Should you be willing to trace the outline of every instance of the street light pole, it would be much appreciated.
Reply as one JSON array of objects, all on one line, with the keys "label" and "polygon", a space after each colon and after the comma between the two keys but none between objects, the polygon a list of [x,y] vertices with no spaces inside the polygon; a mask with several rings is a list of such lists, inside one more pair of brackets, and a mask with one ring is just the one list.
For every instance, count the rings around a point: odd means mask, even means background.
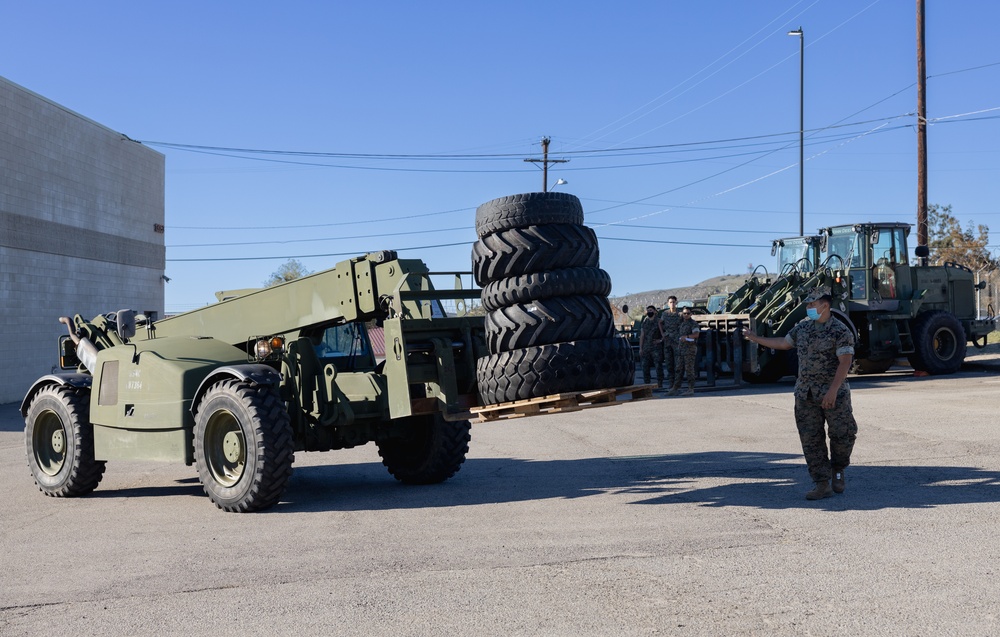
[{"label": "street light pole", "polygon": [[800,114],[799,147],[800,187],[799,226],[799,236],[804,236],[804,33],[801,27],[796,30],[787,32],[789,36],[798,36],[800,40]]}]

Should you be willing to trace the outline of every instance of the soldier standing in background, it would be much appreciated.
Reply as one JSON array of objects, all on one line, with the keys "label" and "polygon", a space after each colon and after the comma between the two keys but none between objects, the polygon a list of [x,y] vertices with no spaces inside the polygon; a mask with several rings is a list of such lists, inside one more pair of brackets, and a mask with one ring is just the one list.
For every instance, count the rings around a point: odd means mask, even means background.
[{"label": "soldier standing in background", "polygon": [[646,308],[646,315],[642,320],[640,330],[639,352],[642,363],[643,379],[644,384],[650,384],[650,367],[655,364],[656,368],[657,387],[662,387],[664,379],[663,374],[663,334],[662,325],[658,317],[656,307],[651,305]]},{"label": "soldier standing in background", "polygon": [[667,394],[676,395],[680,387],[682,378],[682,370],[687,379],[689,389],[682,395],[689,396],[694,394],[694,387],[697,376],[696,366],[697,342],[700,335],[700,326],[691,318],[692,314],[690,308],[685,307],[680,314],[682,319],[678,328],[677,349],[677,355],[675,362],[674,380],[671,389]]},{"label": "soldier standing in background", "polygon": [[[795,418],[808,470],[815,487],[804,496],[810,500],[822,499],[845,490],[844,470],[849,465],[858,427],[853,415],[849,385],[846,381],[854,353],[854,337],[850,330],[831,315],[832,296],[829,288],[817,288],[806,297],[808,318],[796,324],[785,337],[763,338],[746,329],[743,333],[746,339],[764,347],[782,350],[798,348],[798,375],[795,386]],[[830,444],[828,456],[825,422],[828,427]]]},{"label": "soldier standing in background", "polygon": [[664,358],[666,369],[666,383],[668,387],[674,387],[675,375],[678,371],[677,365],[679,330],[682,318],[677,309],[677,297],[672,295],[667,298],[668,307],[660,315],[664,337]]}]

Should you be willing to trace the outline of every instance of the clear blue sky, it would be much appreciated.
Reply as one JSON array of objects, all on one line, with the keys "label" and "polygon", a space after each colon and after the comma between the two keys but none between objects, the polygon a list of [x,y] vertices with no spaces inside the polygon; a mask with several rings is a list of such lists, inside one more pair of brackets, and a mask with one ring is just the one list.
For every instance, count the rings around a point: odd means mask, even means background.
[{"label": "clear blue sky", "polygon": [[[549,182],[566,179],[558,189],[578,195],[600,239],[601,265],[612,274],[615,295],[690,284],[711,276],[746,272],[749,263],[772,266],[770,239],[798,234],[799,40],[786,32],[801,26],[805,34],[805,229],[874,219],[916,222],[916,4],[913,0],[637,1],[373,2],[5,2],[0,75],[166,154],[167,311],[184,311],[212,302],[214,290],[258,286],[291,256],[314,272],[366,251],[393,248],[438,270],[469,269],[475,206],[498,196],[541,190],[542,171],[522,159],[540,156],[540,138],[550,136],[552,158],[572,160],[551,168]],[[1000,154],[1000,102],[999,3],[927,1],[929,202],[952,205],[960,221],[997,225]],[[192,152],[163,144],[324,154],[311,156]]]}]

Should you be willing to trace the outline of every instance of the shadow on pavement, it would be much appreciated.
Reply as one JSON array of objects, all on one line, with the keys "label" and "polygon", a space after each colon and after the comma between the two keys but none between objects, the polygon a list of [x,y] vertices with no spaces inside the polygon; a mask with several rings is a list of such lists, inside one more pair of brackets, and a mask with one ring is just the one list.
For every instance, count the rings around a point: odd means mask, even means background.
[{"label": "shadow on pavement", "polygon": [[[808,507],[836,511],[939,507],[944,505],[1000,502],[1000,472],[971,467],[949,466],[853,466],[847,469],[847,492],[818,502],[805,501],[803,493],[811,487],[801,455],[718,451],[687,454],[536,461],[510,458],[468,460],[456,476],[439,485],[413,486],[397,483],[379,462],[296,467],[281,503],[267,512],[371,511],[464,506],[586,497],[598,495],[625,496],[637,505],[695,504],[707,507],[747,507],[776,510]],[[103,499],[126,498],[151,498],[187,495],[207,499],[196,476],[161,485],[119,489],[99,488],[89,496]],[[108,473],[115,471],[114,464],[109,464]]]},{"label": "shadow on pavement", "polygon": [[694,503],[710,507],[736,506],[769,509],[816,507],[832,510],[874,510],[890,508],[926,508],[952,504],[1000,502],[1000,472],[968,467],[944,466],[877,466],[849,467],[846,493],[817,502],[806,501],[803,494],[811,487],[802,457],[797,455],[721,451],[660,456],[536,461],[513,459],[471,459],[453,479],[439,485],[409,486],[391,482],[381,464],[365,464],[304,467],[296,470],[282,503],[274,511],[343,511],[433,507],[450,507],[559,498],[576,498],[604,494],[624,494],[633,498],[633,504],[656,505]]}]

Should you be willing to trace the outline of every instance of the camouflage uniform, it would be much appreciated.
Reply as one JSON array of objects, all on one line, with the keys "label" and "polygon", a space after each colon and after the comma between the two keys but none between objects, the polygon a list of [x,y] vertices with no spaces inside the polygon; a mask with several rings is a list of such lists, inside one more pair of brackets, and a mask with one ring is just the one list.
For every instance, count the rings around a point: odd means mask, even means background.
[{"label": "camouflage uniform", "polygon": [[[795,387],[795,417],[805,458],[813,482],[830,481],[833,472],[848,467],[858,428],[852,412],[850,389],[846,379],[838,390],[835,406],[831,409],[823,409],[822,401],[834,379],[841,355],[854,353],[854,337],[850,330],[833,316],[824,323],[806,319],[795,325],[785,339],[798,350],[798,375]],[[824,420],[829,430],[830,445],[828,454]]]},{"label": "camouflage uniform", "polygon": [[676,345],[675,371],[672,389],[676,390],[680,387],[682,380],[682,371],[688,382],[689,389],[693,391],[697,375],[696,365],[697,345],[697,340],[687,341],[682,339],[691,334],[698,333],[700,329],[699,324],[690,317],[680,322],[678,328],[678,337],[675,341]]},{"label": "camouflage uniform", "polygon": [[666,366],[666,377],[668,385],[673,386],[675,380],[676,360],[678,353],[678,347],[679,331],[682,318],[679,311],[671,312],[668,308],[662,312],[660,319],[663,327],[664,337],[664,358]]},{"label": "camouflage uniform", "polygon": [[650,368],[655,364],[657,385],[662,387],[664,379],[663,372],[663,345],[660,320],[657,316],[650,317],[646,315],[642,320],[640,331],[640,339],[641,347],[640,352],[644,384],[650,384]]}]

